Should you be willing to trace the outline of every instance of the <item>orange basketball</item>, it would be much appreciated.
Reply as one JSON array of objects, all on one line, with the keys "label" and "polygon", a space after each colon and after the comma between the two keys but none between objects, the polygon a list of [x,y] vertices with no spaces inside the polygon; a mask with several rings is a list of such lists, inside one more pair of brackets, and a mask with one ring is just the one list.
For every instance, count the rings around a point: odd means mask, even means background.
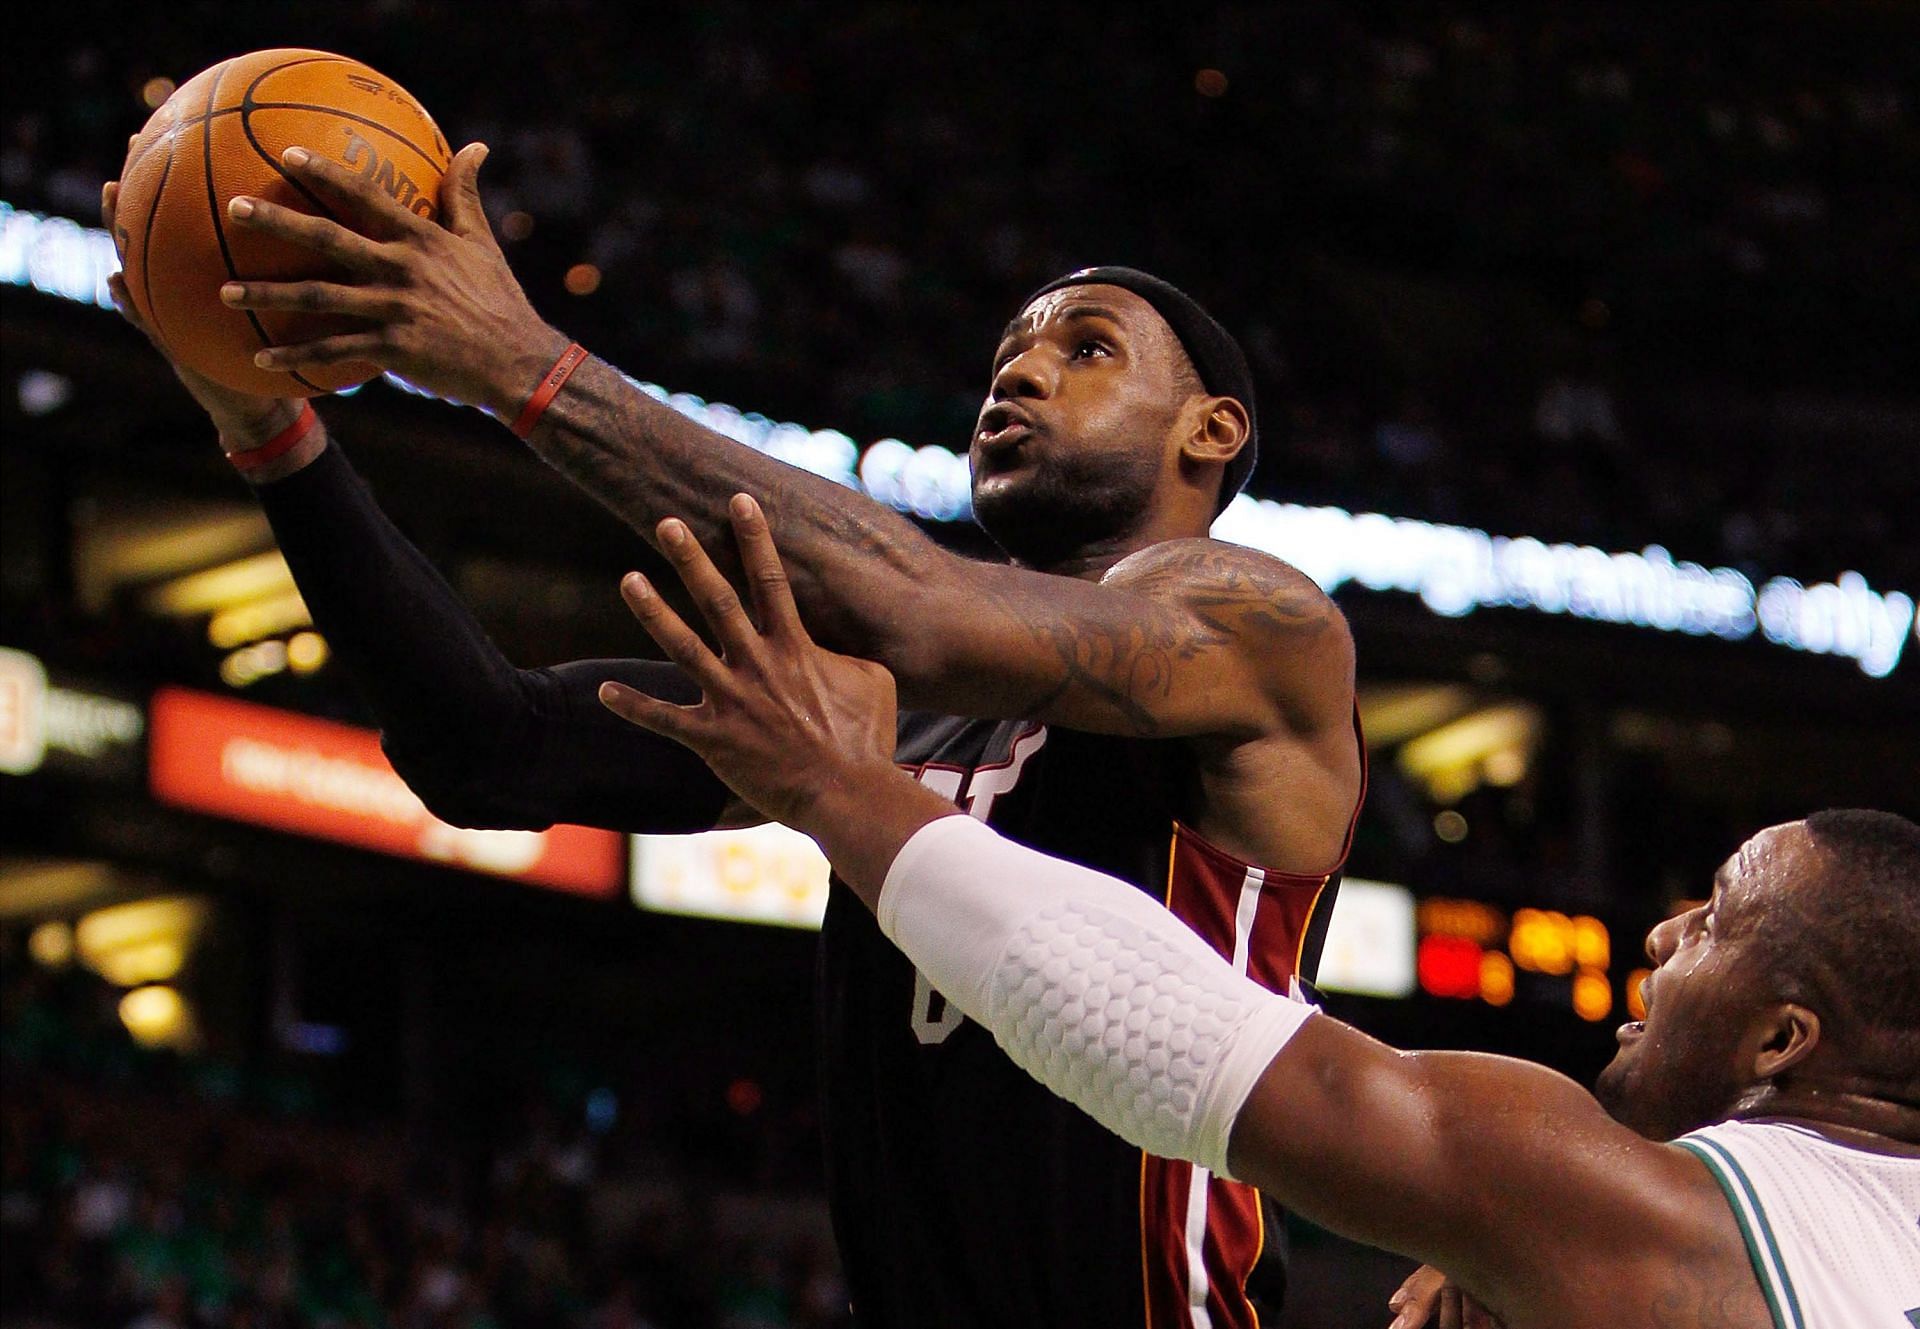
[{"label": "orange basketball", "polygon": [[427,112],[398,84],[353,59],[314,50],[276,49],[235,57],[204,71],[177,89],[134,139],[122,175],[114,227],[129,294],[149,327],[178,362],[232,388],[267,396],[312,396],[363,382],[378,371],[369,364],[345,364],[291,374],[255,368],[252,357],[265,346],[303,343],[365,325],[354,319],[306,314],[236,310],[220,303],[218,289],[226,281],[330,279],[343,275],[313,251],[270,239],[233,223],[226,206],[238,194],[262,198],[310,213],[332,215],[332,209],[284,173],[279,156],[289,146],[302,145],[366,176],[399,202],[427,219],[437,218],[440,181],[451,160],[446,142]]}]

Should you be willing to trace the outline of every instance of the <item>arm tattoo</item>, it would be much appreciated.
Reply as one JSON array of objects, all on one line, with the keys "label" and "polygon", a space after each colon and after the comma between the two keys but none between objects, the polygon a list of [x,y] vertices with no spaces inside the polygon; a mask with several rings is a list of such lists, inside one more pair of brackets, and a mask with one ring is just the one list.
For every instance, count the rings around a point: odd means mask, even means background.
[{"label": "arm tattoo", "polygon": [[[640,392],[603,362],[589,359],[558,396],[530,440],[535,451],[650,541],[661,518],[680,516],[729,576],[739,576],[726,510],[734,493],[750,492],[766,511],[800,607],[815,638],[832,649],[878,658],[904,676],[986,713],[1045,715],[1057,708],[1144,737],[1163,733],[1167,700],[1179,691],[1225,680],[1226,647],[1239,656],[1295,653],[1338,620],[1328,600],[1300,574],[1263,555],[1203,539],[1170,541],[1133,555],[1110,570],[1104,587],[1013,569],[974,565],[940,549],[908,519],[856,492],[722,437]],[[915,677],[903,669],[932,636],[990,636],[1003,652],[964,679]]]},{"label": "arm tattoo", "polygon": [[873,624],[885,616],[891,588],[889,574],[917,578],[939,551],[910,521],[856,492],[713,433],[635,389],[607,364],[591,359],[580,367],[530,438],[532,449],[651,542],[660,519],[679,516],[729,576],[739,572],[726,511],[732,495],[745,491],[758,499],[774,530],[796,594],[818,639],[838,649],[874,653]]},{"label": "arm tattoo", "polygon": [[1029,578],[1011,581],[987,603],[1022,629],[1055,667],[1052,678],[1031,700],[1029,709],[1038,714],[1075,692],[1108,711],[1125,732],[1148,738],[1162,733],[1159,708],[1178,688],[1209,680],[1194,677],[1229,647],[1251,654],[1295,650],[1334,627],[1328,600],[1299,574],[1262,555],[1204,540],[1189,540],[1154,547],[1116,565],[1105,585],[1128,592],[1126,599],[1108,598],[1087,613],[1065,614],[1053,597],[1040,595]]}]

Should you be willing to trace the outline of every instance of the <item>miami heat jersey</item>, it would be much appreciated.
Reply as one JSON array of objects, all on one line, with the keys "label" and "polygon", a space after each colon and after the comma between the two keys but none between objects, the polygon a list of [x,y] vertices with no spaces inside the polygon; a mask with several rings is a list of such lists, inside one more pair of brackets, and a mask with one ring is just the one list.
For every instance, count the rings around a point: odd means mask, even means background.
[{"label": "miami heat jersey", "polygon": [[[836,882],[824,924],[818,977],[822,1088],[832,1208],[857,1322],[866,1329],[914,1326],[1074,1329],[1252,1329],[1258,1319],[1245,1287],[1266,1238],[1258,1192],[1190,1165],[1145,1156],[1024,1075],[997,1047],[991,1035],[952,1008],[885,939],[858,899]],[[1309,978],[1339,871],[1304,879],[1236,860],[1189,830],[1194,773],[1182,744],[1085,734],[1029,722],[997,722],[908,714],[900,722],[898,761],[926,784],[1020,843],[1126,880],[1163,902],[1235,965],[1278,992],[1297,971]]]}]

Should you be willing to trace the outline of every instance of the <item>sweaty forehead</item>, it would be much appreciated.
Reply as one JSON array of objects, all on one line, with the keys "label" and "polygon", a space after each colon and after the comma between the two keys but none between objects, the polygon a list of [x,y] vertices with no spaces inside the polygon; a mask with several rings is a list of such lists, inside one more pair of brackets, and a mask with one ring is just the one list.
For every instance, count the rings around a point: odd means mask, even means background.
[{"label": "sweaty forehead", "polygon": [[1809,902],[1807,897],[1820,889],[1821,866],[1816,848],[1802,823],[1790,823],[1765,829],[1747,840],[1715,875],[1720,911],[1750,918],[1778,908],[1804,908]]},{"label": "sweaty forehead", "polygon": [[1126,288],[1108,284],[1069,285],[1046,293],[1026,306],[1004,329],[1001,340],[1037,334],[1050,323],[1061,322],[1080,313],[1098,311],[1110,315],[1128,333],[1164,336],[1169,342],[1174,338],[1171,328],[1147,300]]}]

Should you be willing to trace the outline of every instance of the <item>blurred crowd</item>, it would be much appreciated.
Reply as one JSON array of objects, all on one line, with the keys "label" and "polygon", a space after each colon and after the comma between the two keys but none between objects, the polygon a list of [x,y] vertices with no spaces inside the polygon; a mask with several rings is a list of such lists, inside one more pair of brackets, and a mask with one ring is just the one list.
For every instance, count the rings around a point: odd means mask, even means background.
[{"label": "blurred crowd", "polygon": [[1090,262],[1132,261],[1187,285],[1244,339],[1257,371],[1267,441],[1254,491],[1632,549],[1658,539],[1688,556],[1815,578],[1849,565],[1912,586],[1920,567],[1898,519],[1917,497],[1902,457],[1920,429],[1909,356],[1920,289],[1920,135],[1903,7],[1782,5],[1665,7],[1557,3],[1517,8],[1464,0],[1372,7],[1333,2],[1105,9],[717,3],[680,7],[541,0],[498,10],[427,0],[362,0],[284,17],[200,0],[169,7],[165,25],[73,22],[9,100],[0,189],[12,201],[86,217],[145,111],[141,89],[249,48],[301,44],[346,51],[401,79],[433,110],[452,140],[493,144],[483,187],[510,256],[542,312],[641,377],[859,436],[964,445],[998,328],[1039,280]]},{"label": "blurred crowd", "polygon": [[826,1329],[846,1323],[846,1298],[817,1196],[757,1189],[694,1167],[693,1154],[664,1133],[614,1125],[603,1101],[594,1110],[501,1067],[496,1094],[524,1107],[511,1129],[476,1149],[442,1138],[408,1140],[397,1119],[342,1120],[319,1085],[293,1065],[272,1069],[137,1047],[113,1012],[120,993],[82,968],[46,969],[27,961],[18,930],[6,931],[0,1014],[0,1272],[9,1326],[102,1325],[117,1329],[490,1329],[498,1326],[609,1329]]}]

